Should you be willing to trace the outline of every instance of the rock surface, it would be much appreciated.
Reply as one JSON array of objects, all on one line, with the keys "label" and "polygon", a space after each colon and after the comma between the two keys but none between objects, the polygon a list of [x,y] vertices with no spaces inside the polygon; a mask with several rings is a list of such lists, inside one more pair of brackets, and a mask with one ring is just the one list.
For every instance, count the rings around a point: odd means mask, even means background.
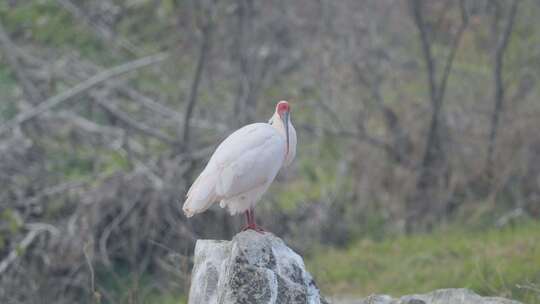
[{"label": "rock surface", "polygon": [[520,302],[503,298],[493,297],[482,297],[467,289],[440,289],[426,294],[408,295],[397,299],[386,295],[373,295],[364,299],[356,300],[336,300],[331,303],[338,304],[521,304]]},{"label": "rock surface", "polygon": [[269,233],[262,234],[249,230],[238,234],[230,241],[198,240],[195,249],[195,258],[188,304],[256,304],[260,303],[269,304],[322,304],[327,303],[321,295],[311,276],[306,270],[302,258],[292,250],[284,244],[282,240]]}]

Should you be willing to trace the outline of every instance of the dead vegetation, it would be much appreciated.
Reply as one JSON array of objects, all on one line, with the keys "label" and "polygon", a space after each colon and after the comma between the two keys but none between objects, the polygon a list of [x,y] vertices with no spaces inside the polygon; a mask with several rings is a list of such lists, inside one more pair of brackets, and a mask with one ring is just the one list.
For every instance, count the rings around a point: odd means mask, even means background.
[{"label": "dead vegetation", "polygon": [[192,247],[197,237],[228,238],[238,229],[237,221],[219,210],[187,221],[179,211],[185,190],[221,138],[244,123],[265,120],[276,99],[291,99],[300,137],[300,156],[295,167],[283,176],[261,206],[264,225],[302,250],[318,242],[341,245],[361,236],[380,237],[385,233],[426,230],[452,220],[493,225],[506,215],[540,216],[540,156],[537,49],[533,49],[538,5],[532,1],[433,1],[353,1],[143,1],[54,1],[7,1],[0,10],[1,77],[7,82],[0,90],[0,217],[0,303],[71,303],[75,302],[142,303],[156,294],[183,292],[187,283]]}]

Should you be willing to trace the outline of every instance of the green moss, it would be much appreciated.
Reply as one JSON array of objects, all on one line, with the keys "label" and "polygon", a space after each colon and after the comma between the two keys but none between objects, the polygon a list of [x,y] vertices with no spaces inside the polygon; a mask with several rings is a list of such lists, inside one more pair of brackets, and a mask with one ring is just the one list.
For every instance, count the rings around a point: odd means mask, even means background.
[{"label": "green moss", "polygon": [[111,173],[111,174],[119,170],[127,170],[130,166],[130,164],[127,158],[123,155],[116,151],[103,151],[104,162],[102,171],[105,172]]},{"label": "green moss", "polygon": [[310,268],[326,293],[353,294],[364,296],[374,293],[385,293],[397,296],[405,294],[426,292],[440,288],[464,287],[469,288],[483,295],[493,295],[509,297],[529,303],[540,300],[540,295],[528,290],[518,288],[518,285],[540,284],[540,223],[527,223],[519,227],[471,233],[457,229],[446,231],[441,231],[431,234],[399,237],[378,242],[366,240],[358,241],[345,250],[323,249],[307,262]]},{"label": "green moss", "polygon": [[187,298],[186,296],[178,295],[158,295],[154,296],[149,296],[147,300],[143,302],[145,303],[152,304],[183,304],[187,303]]},{"label": "green moss", "polygon": [[15,234],[21,229],[22,225],[21,221],[17,217],[12,209],[6,209],[0,213],[0,221],[7,223],[8,232],[11,234]]},{"label": "green moss", "polygon": [[[3,65],[0,68],[0,98],[3,100],[14,100],[17,94],[15,77],[11,72],[7,66]],[[0,102],[0,121],[7,120],[13,118],[17,113],[17,107],[15,102]]]},{"label": "green moss", "polygon": [[22,247],[18,246],[16,246],[15,250],[17,254],[17,256],[21,256],[24,255],[25,251],[26,250]]}]

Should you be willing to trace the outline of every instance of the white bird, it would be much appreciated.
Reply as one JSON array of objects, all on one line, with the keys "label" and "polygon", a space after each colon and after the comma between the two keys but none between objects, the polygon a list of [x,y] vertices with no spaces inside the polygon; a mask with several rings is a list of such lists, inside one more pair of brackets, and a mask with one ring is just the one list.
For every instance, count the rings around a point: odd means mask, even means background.
[{"label": "white bird", "polygon": [[288,166],[295,157],[297,140],[295,129],[290,118],[290,104],[286,101],[280,101],[276,106],[275,112],[268,123],[255,123],[244,126],[233,133],[222,142],[211,157],[205,168],[192,185],[187,193],[183,208],[184,213],[188,217],[205,211],[215,202],[219,201],[222,208],[227,207],[231,215],[244,212],[246,216],[246,225],[243,230],[250,229],[264,231],[256,225],[253,208],[267,190],[281,168]]}]

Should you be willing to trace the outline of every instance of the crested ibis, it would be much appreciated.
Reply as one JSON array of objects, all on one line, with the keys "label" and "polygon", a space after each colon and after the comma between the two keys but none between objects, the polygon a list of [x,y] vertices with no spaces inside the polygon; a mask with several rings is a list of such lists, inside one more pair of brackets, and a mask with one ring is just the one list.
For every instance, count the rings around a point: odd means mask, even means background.
[{"label": "crested ibis", "polygon": [[184,214],[188,217],[205,211],[215,202],[219,202],[222,208],[227,207],[231,215],[245,212],[246,224],[242,230],[252,229],[260,232],[264,230],[255,223],[254,209],[255,205],[267,190],[281,168],[288,166],[295,158],[297,140],[295,128],[292,123],[290,114],[291,108],[287,101],[281,101],[276,105],[275,112],[268,123],[255,123],[244,126],[231,134],[216,149],[202,172],[191,186],[187,194],[183,207]]}]

